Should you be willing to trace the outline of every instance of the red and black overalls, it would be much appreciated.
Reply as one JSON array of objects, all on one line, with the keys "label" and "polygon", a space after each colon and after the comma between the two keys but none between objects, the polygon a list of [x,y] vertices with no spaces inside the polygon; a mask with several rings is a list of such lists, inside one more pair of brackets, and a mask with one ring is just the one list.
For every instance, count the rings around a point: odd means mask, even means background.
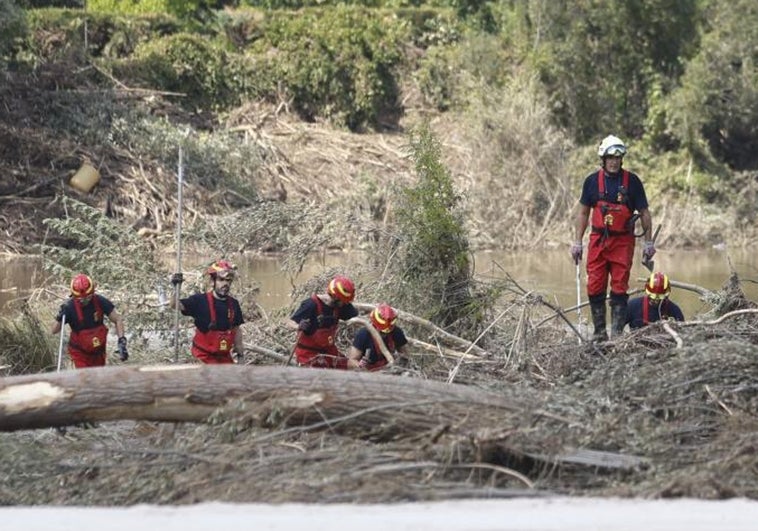
[{"label": "red and black overalls", "polygon": [[324,327],[318,326],[312,334],[308,335],[301,331],[298,332],[297,341],[294,352],[298,363],[301,366],[316,368],[328,368],[347,369],[347,358],[340,353],[335,343],[336,335],[339,327],[340,307],[330,308],[315,294],[310,299],[316,304],[316,317],[323,316],[327,311],[332,314],[332,318],[327,320],[330,326]]},{"label": "red and black overalls", "polygon": [[[76,368],[104,366],[106,361],[106,345],[108,329],[104,324],[104,316],[98,295],[93,295],[91,301],[94,308],[94,326],[77,330],[72,326],[68,346],[68,352]],[[79,299],[74,298],[72,302],[76,313],[77,322],[81,324],[85,322],[83,306]]]},{"label": "red and black overalls", "polygon": [[[365,368],[370,371],[378,370],[387,365],[388,363],[382,352],[381,347],[371,335],[373,344],[374,346],[373,351],[376,361],[367,360],[370,361]],[[395,340],[391,333],[389,334],[382,334],[383,341],[390,353],[394,353],[396,350]]]},{"label": "red and black overalls", "polygon": [[589,242],[587,265],[588,283],[588,296],[605,295],[610,275],[612,294],[627,294],[635,244],[632,221],[633,211],[628,205],[629,172],[622,169],[622,182],[616,197],[608,198],[605,183],[605,173],[602,168],[598,174],[599,199],[592,208],[591,219],[591,232]]},{"label": "red and black overalls", "polygon": [[649,296],[643,296],[642,309],[642,319],[643,325],[648,325],[648,324],[670,316],[668,310],[669,300],[665,299],[657,306],[656,311],[653,316],[654,318],[651,322],[650,315],[650,308],[651,306]]},{"label": "red and black overalls", "polygon": [[[192,355],[205,364],[230,364],[234,363],[231,355],[237,331],[236,327],[225,330],[217,330],[217,317],[214,298],[212,292],[208,290],[206,297],[210,318],[208,330],[204,332],[196,328],[191,350]],[[232,297],[227,297],[225,301],[227,306],[227,317],[231,327],[235,321],[235,311]]]}]

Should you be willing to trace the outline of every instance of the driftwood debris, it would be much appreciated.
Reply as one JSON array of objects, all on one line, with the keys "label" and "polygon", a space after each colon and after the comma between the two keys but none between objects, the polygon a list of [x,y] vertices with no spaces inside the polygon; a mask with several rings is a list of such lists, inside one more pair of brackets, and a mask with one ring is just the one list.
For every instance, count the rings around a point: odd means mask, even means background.
[{"label": "driftwood debris", "polygon": [[[464,349],[468,355],[469,352],[479,356],[487,356],[487,352],[474,343],[454,335],[440,328],[433,323],[429,321],[404,311],[396,309],[400,321],[405,321],[432,331],[432,335],[440,338],[440,340],[447,343],[451,346]],[[354,302],[353,305],[360,311],[369,312],[373,310],[376,305],[368,303],[360,303]]]}]

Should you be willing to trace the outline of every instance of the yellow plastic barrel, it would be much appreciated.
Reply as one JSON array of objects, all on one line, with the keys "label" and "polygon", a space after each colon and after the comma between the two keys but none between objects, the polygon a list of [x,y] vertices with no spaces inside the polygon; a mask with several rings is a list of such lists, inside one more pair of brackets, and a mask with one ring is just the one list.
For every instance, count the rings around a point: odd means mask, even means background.
[{"label": "yellow plastic barrel", "polygon": [[83,193],[89,193],[100,180],[100,175],[98,170],[90,164],[84,163],[72,177],[69,184],[74,188]]}]

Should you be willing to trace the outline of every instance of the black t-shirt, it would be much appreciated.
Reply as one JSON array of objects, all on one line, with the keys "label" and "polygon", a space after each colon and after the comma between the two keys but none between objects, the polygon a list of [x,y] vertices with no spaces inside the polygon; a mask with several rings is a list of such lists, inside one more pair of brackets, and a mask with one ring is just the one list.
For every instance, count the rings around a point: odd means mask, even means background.
[{"label": "black t-shirt", "polygon": [[[648,310],[648,323],[656,322],[662,318],[672,318],[678,321],[684,321],[684,316],[682,311],[679,306],[667,298],[657,307],[651,305]],[[627,312],[626,323],[633,329],[643,327],[645,324],[643,320],[643,309],[644,297],[638,297],[629,301],[627,308]]]},{"label": "black t-shirt", "polygon": [[[364,327],[357,332],[354,338],[352,345],[365,356],[367,356],[369,363],[377,363],[383,356],[380,351],[375,351],[375,346],[373,338],[368,329]],[[408,343],[408,341],[403,330],[397,326],[388,334],[380,334],[384,342],[388,347],[388,350],[392,351],[387,344],[390,337],[394,340],[394,349],[398,350]]]},{"label": "black t-shirt", "polygon": [[[635,174],[629,171],[629,176],[627,200],[627,204],[631,210],[639,212],[648,208],[648,202],[644,188],[640,178]],[[598,180],[599,170],[587,176],[584,182],[580,202],[584,206],[594,207],[600,198]],[[622,174],[623,170],[615,174],[610,174],[606,172],[604,176],[606,197],[615,202],[618,192],[623,180]]]},{"label": "black t-shirt", "polygon": [[[111,301],[103,296],[95,293],[89,303],[82,305],[83,322],[79,321],[75,306],[74,299],[70,297],[64,305],[63,311],[58,313],[56,320],[60,323],[64,314],[66,323],[75,331],[79,331],[94,328],[104,322],[104,318],[110,315],[113,311],[115,307]],[[101,319],[95,322],[95,307],[94,298],[97,298],[102,314]]]},{"label": "black t-shirt", "polygon": [[[299,324],[303,320],[308,319],[311,324],[309,328],[306,332],[310,334],[314,332],[317,328],[329,328],[335,324],[334,320],[334,307],[331,307],[322,302],[323,312],[319,321],[318,308],[316,303],[312,298],[304,299],[296,311],[292,314],[291,319]],[[357,316],[358,312],[352,304],[348,303],[338,308],[337,319],[345,321]]]},{"label": "black t-shirt", "polygon": [[[223,331],[230,330],[244,323],[242,311],[238,301],[229,295],[226,299],[219,299],[211,295],[213,301],[216,314],[216,324],[214,329]],[[211,318],[206,293],[199,293],[180,300],[185,310],[181,314],[193,317],[195,327],[199,330],[204,333],[209,331]]]}]

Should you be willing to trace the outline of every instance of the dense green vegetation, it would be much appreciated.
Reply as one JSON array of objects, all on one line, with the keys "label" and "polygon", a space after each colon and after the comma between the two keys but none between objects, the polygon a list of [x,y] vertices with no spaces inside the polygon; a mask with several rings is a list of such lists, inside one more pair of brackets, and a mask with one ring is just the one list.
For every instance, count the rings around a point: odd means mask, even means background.
[{"label": "dense green vegetation", "polygon": [[[3,24],[0,51],[4,63],[17,70],[60,59],[64,53],[83,53],[84,20],[87,24],[87,52],[124,81],[157,89],[187,93],[186,106],[225,110],[251,99],[287,100],[304,119],[329,119],[353,130],[391,126],[402,112],[401,90],[415,82],[428,102],[441,110],[464,109],[471,102],[471,78],[490,89],[510,83],[514,77],[537,75],[541,83],[533,89],[546,93],[553,123],[580,146],[613,131],[651,153],[682,152],[697,157],[698,167],[708,173],[756,169],[757,120],[755,56],[758,9],[752,1],[691,0],[561,1],[498,0],[485,2],[455,0],[319,1],[275,0],[228,2],[154,0],[150,2],[91,0],[84,11],[76,8],[80,2],[22,2],[23,9],[6,0],[0,3]],[[63,30],[67,39],[53,46],[42,38],[46,33]],[[45,5],[74,6],[72,10],[38,9]]]},{"label": "dense green vegetation", "polygon": [[[0,62],[10,74],[36,81],[48,71],[58,73],[52,84],[59,100],[43,118],[52,136],[64,131],[86,145],[124,149],[156,170],[174,164],[177,145],[193,130],[185,146],[193,151],[186,178],[211,190],[232,189],[247,207],[261,197],[252,183],[260,167],[275,156],[267,146],[238,142],[218,125],[246,105],[263,104],[293,113],[306,122],[327,124],[354,133],[390,132],[403,135],[427,115],[449,132],[443,143],[457,137],[472,155],[450,173],[455,186],[467,185],[461,206],[468,224],[480,235],[480,246],[521,247],[563,240],[580,179],[596,164],[594,145],[609,132],[622,136],[630,145],[629,166],[644,178],[655,216],[666,224],[670,245],[703,245],[730,240],[743,244],[755,241],[755,172],[758,168],[758,95],[756,69],[758,7],[748,0],[585,0],[548,2],[533,0],[391,0],[131,1],[109,0],[0,2]],[[187,113],[144,111],[107,92],[115,87],[154,94]],[[349,184],[354,198],[372,189],[374,176],[367,173]],[[89,96],[76,96],[79,85],[86,83]],[[442,151],[444,163],[451,164],[452,153]],[[678,231],[683,218],[688,230]]]}]

